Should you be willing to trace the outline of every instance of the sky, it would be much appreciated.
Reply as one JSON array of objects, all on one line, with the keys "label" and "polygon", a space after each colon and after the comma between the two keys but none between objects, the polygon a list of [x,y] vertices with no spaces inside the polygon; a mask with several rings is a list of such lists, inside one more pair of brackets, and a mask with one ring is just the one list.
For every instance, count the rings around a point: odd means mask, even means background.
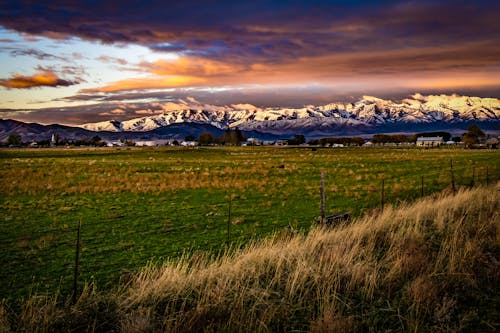
[{"label": "sky", "polygon": [[40,123],[80,124],[111,119],[124,120],[138,117],[154,105],[191,99],[217,105],[250,104],[262,107],[298,107],[311,104],[318,105],[339,101],[354,101],[364,95],[396,99],[416,93],[458,94],[500,98],[500,1],[340,1],[233,1],[138,1],[134,0],[84,1],[4,1],[0,5],[0,117]]}]

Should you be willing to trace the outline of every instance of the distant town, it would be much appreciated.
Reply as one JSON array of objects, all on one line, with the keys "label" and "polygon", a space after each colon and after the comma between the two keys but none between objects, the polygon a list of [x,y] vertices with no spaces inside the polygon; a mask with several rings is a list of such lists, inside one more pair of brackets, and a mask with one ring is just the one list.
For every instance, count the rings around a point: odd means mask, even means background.
[{"label": "distant town", "polygon": [[246,137],[237,129],[233,130],[228,128],[223,136],[217,137],[208,132],[201,133],[198,137],[189,134],[182,139],[155,139],[133,140],[129,139],[111,140],[106,140],[97,135],[86,139],[70,140],[62,137],[57,133],[53,133],[50,140],[44,140],[25,142],[19,134],[10,134],[6,141],[1,143],[1,147],[29,147],[33,148],[62,147],[143,147],[178,146],[190,147],[203,146],[306,146],[340,148],[344,147],[413,146],[428,148],[444,146],[459,146],[467,148],[482,148],[495,149],[499,148],[500,138],[487,135],[476,125],[471,125],[466,132],[459,136],[454,136],[450,133],[441,131],[421,133],[412,135],[396,134],[375,134],[371,138],[355,137],[327,137],[318,139],[306,140],[306,136],[298,134],[288,139],[265,140],[254,137]]}]

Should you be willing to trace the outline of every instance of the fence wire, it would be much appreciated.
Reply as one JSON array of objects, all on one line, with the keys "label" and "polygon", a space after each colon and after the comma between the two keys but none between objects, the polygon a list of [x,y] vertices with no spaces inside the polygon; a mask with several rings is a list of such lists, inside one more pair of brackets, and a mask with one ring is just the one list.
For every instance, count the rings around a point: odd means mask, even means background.
[{"label": "fence wire", "polygon": [[[238,190],[228,191],[225,200],[209,201],[202,205],[188,204],[179,208],[176,202],[168,202],[147,212],[131,212],[106,219],[98,218],[82,221],[81,238],[81,280],[103,279],[109,282],[104,276],[113,275],[116,280],[126,271],[141,268],[148,260],[177,257],[185,251],[204,250],[220,251],[222,247],[240,242],[244,242],[270,232],[266,223],[271,223],[276,231],[291,226],[313,224],[320,216],[319,173],[318,184],[298,193],[285,193],[277,196],[240,195]],[[16,283],[12,279],[21,276],[32,276],[34,284],[54,285],[49,277],[40,278],[35,275],[47,271],[49,276],[59,276],[61,281],[55,281],[67,289],[73,273],[78,217],[73,225],[51,226],[45,229],[42,225],[28,235],[20,232],[13,240],[12,235],[0,235],[0,248],[15,247],[22,249],[2,259],[11,268],[0,273],[0,281],[11,281],[6,288]],[[452,170],[445,168],[431,172],[401,175],[379,174],[375,180],[360,180],[352,184],[335,184],[336,179],[326,171],[325,187],[326,207],[328,213],[350,210],[349,203],[356,202],[356,209],[352,215],[359,215],[368,209],[376,208],[382,204],[396,204],[402,201],[415,199],[452,186]],[[453,177],[457,187],[470,186],[495,182],[500,178],[497,168],[456,165],[453,169]],[[245,220],[253,221],[253,225],[245,224]],[[116,242],[110,243],[110,234]],[[186,242],[185,235],[191,236]],[[130,226],[132,218],[135,222]],[[13,274],[9,279],[7,274]]]}]

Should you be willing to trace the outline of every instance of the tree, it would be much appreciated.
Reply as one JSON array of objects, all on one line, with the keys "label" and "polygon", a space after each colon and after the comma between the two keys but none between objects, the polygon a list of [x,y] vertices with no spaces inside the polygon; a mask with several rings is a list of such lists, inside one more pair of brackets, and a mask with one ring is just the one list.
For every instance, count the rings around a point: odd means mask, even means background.
[{"label": "tree", "polygon": [[91,138],[90,143],[92,146],[101,147],[105,146],[105,141],[104,143],[98,135],[95,135],[95,136]]},{"label": "tree", "polygon": [[214,142],[214,138],[211,133],[207,132],[201,133],[198,139],[198,143],[201,145],[209,145],[213,143]]},{"label": "tree", "polygon": [[196,139],[193,135],[189,135],[185,137],[184,140],[185,141],[195,141]]},{"label": "tree", "polygon": [[478,143],[479,141],[478,137],[467,132],[462,135],[462,142],[466,145],[464,146],[469,147],[473,145]]},{"label": "tree", "polygon": [[391,142],[391,139],[389,135],[381,134],[375,134],[374,136],[373,134],[372,141],[374,143],[384,143]]},{"label": "tree", "polygon": [[126,146],[129,147],[135,146],[135,142],[132,140],[125,139],[121,139],[120,142]]},{"label": "tree", "polygon": [[300,145],[306,142],[305,136],[304,135],[300,135],[296,134],[292,139],[288,139],[287,142],[288,145]]},{"label": "tree", "polygon": [[299,134],[297,135],[298,134],[294,135],[294,140],[296,145],[300,145],[305,143],[306,142],[305,137],[304,135]]},{"label": "tree", "polygon": [[231,142],[231,129],[228,127],[226,127],[225,133],[221,141],[222,144],[225,145],[230,144]]},{"label": "tree", "polygon": [[469,147],[480,142],[485,136],[485,133],[476,125],[473,125],[469,126],[468,131],[462,135],[462,142],[467,146],[465,147]]},{"label": "tree", "polygon": [[485,133],[479,128],[480,127],[474,124],[474,125],[469,126],[468,131],[469,134],[476,137],[481,138],[485,137]]},{"label": "tree", "polygon": [[358,146],[362,146],[365,142],[363,138],[361,137],[355,137],[350,140],[351,141],[350,143]]},{"label": "tree", "polygon": [[231,145],[241,145],[239,144],[243,141],[245,141],[245,139],[242,133],[237,126],[232,132],[230,129],[230,139]]},{"label": "tree", "polygon": [[50,145],[50,140],[48,139],[43,139],[45,140],[41,140],[37,141],[37,146],[40,147],[49,147]]},{"label": "tree", "polygon": [[19,146],[22,144],[22,140],[21,135],[17,134],[11,134],[8,136],[7,143],[9,145],[15,146]]}]

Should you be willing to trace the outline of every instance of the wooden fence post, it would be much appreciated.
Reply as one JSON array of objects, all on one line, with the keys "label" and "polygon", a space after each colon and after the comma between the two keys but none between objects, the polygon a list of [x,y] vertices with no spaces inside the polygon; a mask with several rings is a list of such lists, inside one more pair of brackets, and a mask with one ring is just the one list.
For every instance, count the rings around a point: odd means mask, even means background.
[{"label": "wooden fence post", "polygon": [[472,177],[471,186],[472,188],[475,184],[475,179],[476,169],[477,168],[473,167]]},{"label": "wooden fence post", "polygon": [[424,177],[425,176],[421,175],[421,197],[425,196],[424,195]]},{"label": "wooden fence post", "polygon": [[453,164],[452,159],[450,159],[450,168],[451,180],[451,184],[453,192],[456,193],[455,178],[454,180]]},{"label": "wooden fence post", "polygon": [[322,225],[325,221],[326,209],[326,205],[325,200],[326,202],[325,193],[325,187],[324,189],[325,183],[325,173],[323,170],[321,173],[320,193],[320,223],[322,223]]},{"label": "wooden fence post", "polygon": [[385,178],[382,178],[381,196],[381,208],[383,212],[385,200],[384,186],[385,188]]},{"label": "wooden fence post", "polygon": [[230,242],[230,232],[231,218],[232,200],[232,194],[230,193],[229,197],[228,212],[227,229],[227,246],[229,246]]},{"label": "wooden fence post", "polygon": [[76,248],[75,260],[74,273],[73,289],[73,293],[72,297],[73,303],[76,303],[77,297],[77,291],[78,286],[77,285],[79,269],[80,245],[81,247],[81,218],[78,223],[77,235]]}]

